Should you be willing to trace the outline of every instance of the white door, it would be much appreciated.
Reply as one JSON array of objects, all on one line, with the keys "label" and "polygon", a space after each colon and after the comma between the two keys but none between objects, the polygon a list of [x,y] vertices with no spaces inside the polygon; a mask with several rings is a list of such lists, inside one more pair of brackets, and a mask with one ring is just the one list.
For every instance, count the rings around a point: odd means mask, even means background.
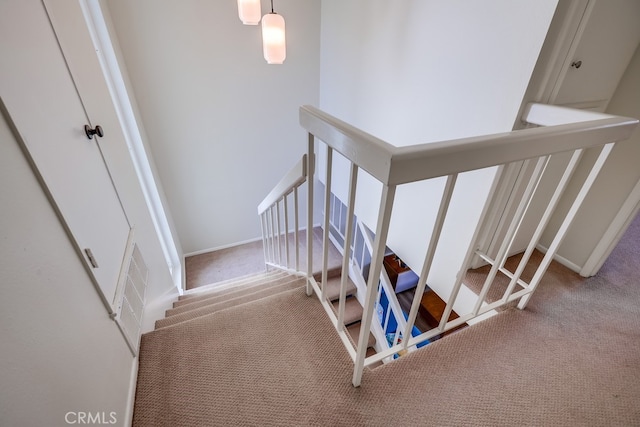
[{"label": "white door", "polygon": [[[640,41],[640,0],[575,0],[571,2],[562,2],[558,7],[560,12],[554,18],[557,29],[548,35],[543,52],[547,49],[547,56],[537,65],[532,78],[533,86],[529,88],[523,104],[534,101],[604,112]],[[571,157],[566,153],[552,156],[530,208],[512,245],[510,254],[520,253],[525,250],[554,191]],[[508,223],[492,224],[486,234],[490,237],[483,243],[485,251],[494,256],[498,246],[503,240]],[[543,247],[551,241],[551,230],[557,230],[563,216],[557,213],[551,220],[546,233],[541,242]],[[510,218],[517,203],[513,204],[511,211],[504,211],[502,218]],[[495,207],[498,212],[508,203],[506,197],[498,201],[503,205]],[[517,173],[504,185],[512,189]],[[517,202],[521,197],[521,193],[513,193],[509,197]],[[531,170],[521,172],[527,177],[531,175]],[[562,246],[559,255],[564,256]]]},{"label": "white door", "polygon": [[[35,0],[4,0],[0,5],[0,96],[24,142],[24,146],[47,187],[91,273],[106,305],[113,311],[116,288],[130,229],[129,223],[121,204],[98,144],[110,144],[110,128],[104,128],[105,137],[88,139],[84,127],[88,124],[92,128],[101,123],[90,123],[84,107],[59,46],[43,4]],[[3,222],[2,227],[12,226]]]},{"label": "white door", "polygon": [[580,26],[574,39],[561,74],[555,85],[551,98],[554,104],[594,109],[604,111],[635,51],[640,39],[640,2],[636,0],[597,0],[588,3]]}]

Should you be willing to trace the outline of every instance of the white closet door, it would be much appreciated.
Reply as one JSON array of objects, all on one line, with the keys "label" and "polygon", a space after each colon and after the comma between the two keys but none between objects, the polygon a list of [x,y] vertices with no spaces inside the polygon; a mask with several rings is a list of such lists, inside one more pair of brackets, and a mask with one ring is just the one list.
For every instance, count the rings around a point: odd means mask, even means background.
[{"label": "white closet door", "polygon": [[632,57],[640,40],[640,0],[598,0],[589,3],[565,63],[562,76],[556,84],[552,100],[554,104],[565,105],[578,104],[578,109],[584,103],[601,111],[605,109]]},{"label": "white closet door", "polygon": [[[88,139],[83,128],[89,121],[42,3],[34,0],[4,0],[0,5],[0,95],[17,129],[23,138],[27,150],[64,219],[95,280],[104,301],[113,312],[115,294],[130,228],[96,138]],[[104,128],[105,135],[101,143],[108,143],[110,129]],[[92,261],[85,250],[91,250]]]}]

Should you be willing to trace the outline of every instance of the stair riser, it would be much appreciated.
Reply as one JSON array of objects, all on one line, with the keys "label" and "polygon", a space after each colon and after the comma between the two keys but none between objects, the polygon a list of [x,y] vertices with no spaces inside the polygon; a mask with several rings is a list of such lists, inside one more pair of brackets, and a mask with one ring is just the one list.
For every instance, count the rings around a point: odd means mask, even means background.
[{"label": "stair riser", "polygon": [[173,308],[177,308],[194,304],[200,302],[213,300],[219,298],[223,299],[228,298],[232,298],[235,296],[240,296],[244,293],[256,291],[276,281],[289,277],[287,274],[280,275],[248,283],[242,283],[231,289],[225,291],[208,293],[195,297],[184,300],[178,300],[173,303]]},{"label": "stair riser", "polygon": [[202,308],[189,311],[189,312],[177,314],[167,318],[156,321],[155,326],[156,330],[162,328],[167,327],[192,320],[200,317],[209,315],[221,310],[232,308],[244,304],[248,303],[289,290],[304,286],[306,280],[302,279],[298,279],[283,285],[277,285],[262,292],[249,296],[227,301]]},{"label": "stair riser", "polygon": [[229,280],[215,284],[197,288],[189,293],[179,296],[177,301],[173,304],[180,303],[189,303],[198,299],[235,292],[238,287],[250,286],[274,280],[278,278],[287,276],[287,272],[277,271],[273,271],[268,273],[263,273],[249,277]]},{"label": "stair riser", "polygon": [[[359,341],[360,329],[361,323],[356,323],[347,328],[347,332],[349,333],[352,342],[355,349]],[[369,348],[374,348],[376,341],[375,336],[370,332],[368,338],[368,344],[367,342]]]},{"label": "stair riser", "polygon": [[[236,292],[233,293],[200,300],[194,302],[170,309],[165,312],[165,316],[170,317],[181,313],[185,313],[192,310],[198,309],[243,297],[249,297],[269,289],[274,285],[271,281],[260,285]],[[296,278],[292,278],[281,283],[284,285],[292,281],[300,280]]]},{"label": "stair riser", "polygon": [[[325,291],[326,298],[330,301],[334,301],[339,299],[340,288],[341,284],[341,277],[339,274],[338,276],[328,279]],[[355,284],[348,278],[347,283],[346,296],[348,297],[354,295],[357,291]]]},{"label": "stair riser", "polygon": [[[342,268],[340,267],[334,267],[336,268],[328,269],[327,274],[327,278],[330,279],[340,276]],[[313,275],[315,280],[319,283],[322,279],[322,272],[316,272]]]},{"label": "stair riser", "polygon": [[[345,306],[344,322],[345,326],[347,326],[361,320],[363,313],[363,309],[359,302],[358,302],[356,298],[352,297],[345,300]],[[333,303],[335,313],[338,313],[338,303],[337,301]]]}]

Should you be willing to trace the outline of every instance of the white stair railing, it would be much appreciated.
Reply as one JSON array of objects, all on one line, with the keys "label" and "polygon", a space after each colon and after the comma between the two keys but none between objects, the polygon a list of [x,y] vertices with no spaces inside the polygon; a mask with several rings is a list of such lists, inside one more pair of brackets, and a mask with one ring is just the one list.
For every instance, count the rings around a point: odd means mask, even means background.
[{"label": "white stair railing", "polygon": [[[407,320],[405,319],[403,310],[398,300],[390,279],[385,269],[382,269],[378,288],[376,294],[376,307],[380,306],[383,292],[387,299],[388,303],[386,315],[381,324],[382,331],[385,335],[384,340],[385,345],[381,346],[386,349],[396,345],[401,337],[411,336],[412,328],[410,328]],[[373,250],[373,242],[370,235],[360,221],[356,221],[359,232],[363,238],[364,250],[371,254]],[[391,345],[386,345],[387,341],[386,336],[391,317],[395,320],[397,327],[393,341]],[[357,273],[364,281],[364,271],[357,267]]]},{"label": "white stair railing", "polygon": [[[334,150],[351,162],[349,183],[341,294],[337,316],[324,297],[324,285],[327,275],[328,219],[325,219],[323,246],[322,279],[318,284],[312,274],[313,247],[311,227],[307,227],[307,294],[316,293],[354,362],[353,385],[360,386],[364,368],[477,318],[486,313],[512,301],[518,301],[518,307],[524,309],[557,251],[581,204],[615,143],[628,138],[639,121],[633,119],[541,104],[529,104],[522,119],[531,124],[541,126],[504,133],[410,146],[397,147],[364,132],[314,107],[304,106],[300,108],[300,123],[308,132],[308,150],[305,170],[294,178],[284,179],[260,206],[264,234],[265,254],[268,263],[281,266],[279,201],[300,184],[302,175],[313,177],[316,140],[326,143],[327,157],[324,212],[330,212],[332,160]],[[509,221],[508,229],[494,259],[477,251],[477,243],[488,210],[485,206],[463,261],[450,288],[451,292],[439,325],[413,338],[410,333],[418,314],[421,296],[425,289],[458,175],[465,172],[499,165],[497,174],[502,173],[505,165],[519,161],[534,162],[534,175],[515,184],[523,189],[523,196]],[[399,185],[446,176],[446,181],[412,305],[404,330],[402,343],[366,358],[367,337],[371,328],[396,189]],[[354,208],[358,173],[362,168],[382,184],[382,189],[364,302],[362,323],[358,347],[354,349],[345,333],[342,320],[351,247],[353,240]],[[504,263],[551,154],[573,152],[572,157],[515,272],[511,273],[504,268]],[[600,154],[529,284],[522,279],[521,275],[563,193],[584,150],[591,147],[602,147]],[[453,320],[448,320],[462,288],[464,275],[477,255],[490,264],[491,269],[472,309]],[[511,279],[500,300],[487,303],[485,299],[499,271]],[[307,179],[307,223],[312,224],[314,208],[314,179]],[[496,189],[491,189],[489,200]]]},{"label": "white stair railing", "polygon": [[[299,211],[299,189],[307,180],[307,155],[305,154],[301,159],[280,181],[258,206],[258,213],[261,223],[264,255],[266,264],[272,266],[298,272],[300,268],[300,243],[299,234],[300,230]],[[290,253],[290,238],[293,234],[294,256],[294,262],[291,266]],[[290,231],[289,209],[290,203],[293,207],[293,231]],[[284,262],[282,255],[282,248],[284,244]],[[281,218],[282,209],[285,217]]]},{"label": "white stair railing", "polygon": [[[356,219],[355,224],[355,234],[351,240],[345,235],[346,231],[347,206],[333,195],[331,202],[332,212],[323,212],[329,219],[329,237],[332,242],[341,253],[345,241],[351,241],[351,251],[348,275],[353,281],[360,292],[366,289],[366,267],[369,265],[362,260],[369,259],[372,252],[373,242],[370,232],[362,222]],[[379,328],[373,326],[371,332],[375,337],[379,348],[386,349],[392,346],[388,344],[387,333],[388,327],[393,319],[397,327],[392,345],[396,344],[403,335],[407,323],[401,306],[397,298],[388,274],[383,270],[376,298],[376,304],[377,310],[382,309],[382,296],[385,295],[387,300],[386,314],[380,319]],[[338,327],[343,323],[343,313],[338,313]],[[355,240],[360,241],[360,248],[355,247]],[[346,278],[347,274],[343,273],[342,277]]]}]

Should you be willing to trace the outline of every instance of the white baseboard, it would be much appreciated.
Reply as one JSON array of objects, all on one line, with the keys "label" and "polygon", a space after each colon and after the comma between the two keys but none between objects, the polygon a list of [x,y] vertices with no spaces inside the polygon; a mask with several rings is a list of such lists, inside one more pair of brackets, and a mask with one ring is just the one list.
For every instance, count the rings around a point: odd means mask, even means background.
[{"label": "white baseboard", "polygon": [[134,357],[132,366],[131,370],[129,386],[126,411],[124,415],[124,421],[123,426],[132,426],[135,399],[137,384],[137,378],[139,365],[139,361],[138,357]]},{"label": "white baseboard", "polygon": [[204,249],[184,254],[184,258],[192,256],[203,254],[229,248],[262,240],[262,237],[258,237],[256,238],[250,239],[229,244],[211,248],[208,249]]},{"label": "white baseboard", "polygon": [[182,256],[180,261],[181,269],[180,278],[180,282],[179,286],[176,286],[180,295],[182,295],[186,289],[186,271],[185,258],[186,257]]},{"label": "white baseboard", "polygon": [[[553,259],[562,265],[577,273],[581,273],[582,267],[571,261],[557,254],[556,254]],[[548,248],[543,246],[539,244],[535,248],[544,254],[547,254]]]},{"label": "white baseboard", "polygon": [[[245,244],[251,243],[262,240],[262,237],[258,237],[256,238],[250,239],[229,244],[207,249],[204,249],[184,254],[183,259],[188,257],[216,251],[226,249]],[[299,231],[301,232],[306,231],[306,227],[301,227]],[[318,224],[314,224],[314,228],[322,226],[319,222]],[[292,229],[288,232],[292,233],[295,231]]]},{"label": "white baseboard", "polygon": [[179,294],[178,289],[173,287],[162,295],[147,303],[144,310],[141,333],[151,332],[155,327],[155,321],[164,318],[166,310],[172,308],[172,303],[178,298]]}]

